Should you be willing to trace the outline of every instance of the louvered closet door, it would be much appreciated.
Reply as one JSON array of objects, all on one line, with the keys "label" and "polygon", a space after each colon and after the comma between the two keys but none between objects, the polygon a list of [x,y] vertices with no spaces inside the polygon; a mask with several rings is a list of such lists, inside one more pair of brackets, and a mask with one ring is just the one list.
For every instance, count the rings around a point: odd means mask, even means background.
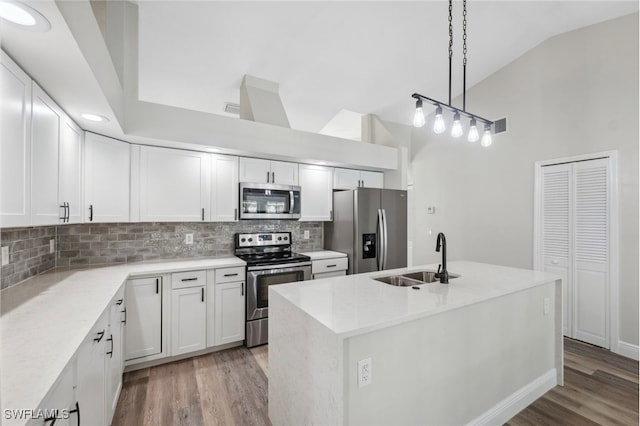
[{"label": "louvered closet door", "polygon": [[546,166],[542,168],[542,256],[544,271],[558,275],[563,278],[563,334],[572,337],[572,295],[571,286],[572,276],[571,272],[570,251],[572,212],[571,204],[572,164],[561,164],[559,165]]},{"label": "louvered closet door", "polygon": [[608,348],[609,296],[609,184],[608,158],[574,163],[574,194],[575,200],[573,204],[574,226],[575,237],[573,242],[574,260],[573,320],[574,326],[574,337],[580,340]]}]

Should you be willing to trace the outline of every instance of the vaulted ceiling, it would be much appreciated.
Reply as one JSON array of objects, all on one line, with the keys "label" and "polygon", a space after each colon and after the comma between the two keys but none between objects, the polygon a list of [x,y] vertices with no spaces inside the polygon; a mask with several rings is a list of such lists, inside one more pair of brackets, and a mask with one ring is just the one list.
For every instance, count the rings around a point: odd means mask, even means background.
[{"label": "vaulted ceiling", "polygon": [[[144,101],[221,115],[226,102],[239,103],[241,81],[245,74],[279,83],[281,98],[292,128],[317,133],[335,116],[344,110],[362,114],[376,114],[384,120],[410,125],[414,101],[409,97],[414,91],[446,101],[447,93],[448,26],[446,1],[254,1],[168,1],[137,1],[139,21],[137,42],[138,50],[138,98]],[[638,1],[490,1],[468,0],[468,87],[480,81],[550,37],[588,25],[638,11]],[[77,47],[83,42],[74,38],[58,10],[65,1],[25,1],[53,21],[50,33],[30,33],[8,26],[0,27],[2,47],[17,61],[85,128],[91,130],[94,125],[80,120],[79,113],[88,109],[110,115],[108,104],[96,82],[95,69],[88,66]],[[462,1],[454,2],[454,96],[461,93],[461,24]],[[109,127],[94,130],[117,137],[118,129],[113,120]],[[481,100],[466,99],[470,105],[481,105]]]}]

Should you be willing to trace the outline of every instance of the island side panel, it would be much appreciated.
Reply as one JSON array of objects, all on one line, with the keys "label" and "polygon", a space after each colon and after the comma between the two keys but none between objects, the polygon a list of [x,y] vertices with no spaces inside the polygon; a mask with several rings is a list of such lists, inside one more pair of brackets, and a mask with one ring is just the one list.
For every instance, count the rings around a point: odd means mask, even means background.
[{"label": "island side panel", "polygon": [[269,417],[273,425],[296,425],[315,424],[344,425],[343,396],[343,341],[333,333],[276,292],[269,290],[269,337],[268,360],[269,364],[268,403]]},{"label": "island side panel", "polygon": [[[476,304],[347,339],[345,343],[345,408],[347,424],[431,424],[502,423],[555,385],[557,380],[556,368],[562,370],[562,359],[557,359],[558,338],[562,336],[561,313],[556,307],[562,303],[557,297],[558,282],[553,282]],[[372,384],[358,388],[357,377],[357,362],[370,357]],[[544,314],[544,298],[549,298],[549,314]],[[419,291],[429,291],[428,287]]]}]

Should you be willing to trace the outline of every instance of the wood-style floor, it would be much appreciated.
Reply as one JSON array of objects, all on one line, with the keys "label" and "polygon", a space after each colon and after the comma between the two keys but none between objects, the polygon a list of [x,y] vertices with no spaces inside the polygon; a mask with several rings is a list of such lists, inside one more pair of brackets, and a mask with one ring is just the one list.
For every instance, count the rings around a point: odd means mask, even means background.
[{"label": "wood-style floor", "polygon": [[[267,345],[250,349],[239,347],[125,374],[123,387],[112,426],[202,425],[270,425],[267,409]],[[565,339],[565,386],[552,389],[508,422],[508,426],[533,425],[638,425],[638,362],[581,342]]]}]

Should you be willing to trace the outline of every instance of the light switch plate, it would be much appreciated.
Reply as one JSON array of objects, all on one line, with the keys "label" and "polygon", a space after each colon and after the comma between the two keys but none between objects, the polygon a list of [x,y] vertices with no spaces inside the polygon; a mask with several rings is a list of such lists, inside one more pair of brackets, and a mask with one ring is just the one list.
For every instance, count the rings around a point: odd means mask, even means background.
[{"label": "light switch plate", "polygon": [[1,249],[1,265],[4,266],[8,264],[9,262],[9,253],[8,246],[3,246]]},{"label": "light switch plate", "polygon": [[430,206],[428,207],[427,208],[427,214],[435,214],[435,206]]},{"label": "light switch plate", "polygon": [[49,250],[50,254],[54,253],[55,251],[55,241],[54,239],[50,239],[49,244]]},{"label": "light switch plate", "polygon": [[185,244],[189,245],[193,244],[193,234],[189,233],[185,235]]},{"label": "light switch plate", "polygon": [[310,237],[310,235],[309,230],[304,230],[304,233],[303,238],[305,239],[309,239]]}]

